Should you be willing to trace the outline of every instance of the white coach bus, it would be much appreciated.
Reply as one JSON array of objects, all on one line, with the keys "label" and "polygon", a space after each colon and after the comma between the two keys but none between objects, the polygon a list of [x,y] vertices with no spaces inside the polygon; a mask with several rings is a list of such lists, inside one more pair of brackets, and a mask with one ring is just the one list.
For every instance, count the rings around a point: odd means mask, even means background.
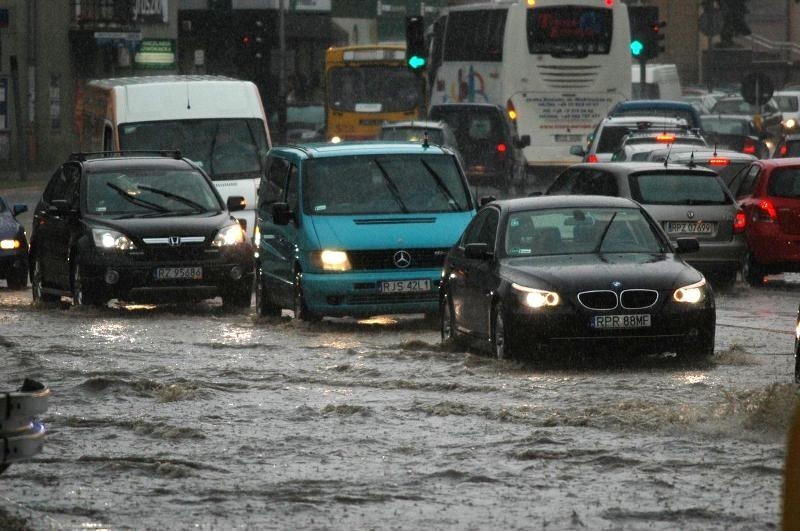
[{"label": "white coach bus", "polygon": [[490,102],[505,106],[517,125],[519,135],[530,135],[531,144],[523,150],[530,166],[564,165],[575,161],[568,151],[571,145],[581,143],[614,104],[631,97],[631,63],[629,19],[626,5],[620,0],[523,0],[512,2],[498,2],[455,6],[445,10],[433,24],[430,49],[430,103],[463,102]]}]

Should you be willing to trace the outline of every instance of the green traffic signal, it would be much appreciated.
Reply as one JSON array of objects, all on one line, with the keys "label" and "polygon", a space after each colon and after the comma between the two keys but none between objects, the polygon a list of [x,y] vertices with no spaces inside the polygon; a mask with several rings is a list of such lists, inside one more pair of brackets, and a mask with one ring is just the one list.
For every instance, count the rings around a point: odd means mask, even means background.
[{"label": "green traffic signal", "polygon": [[414,56],[409,57],[407,61],[409,68],[416,70],[422,68],[426,65],[426,58],[416,55],[412,55]]},{"label": "green traffic signal", "polygon": [[638,40],[633,40],[630,45],[631,52],[633,56],[638,57],[641,55],[644,49],[644,46],[642,42]]}]

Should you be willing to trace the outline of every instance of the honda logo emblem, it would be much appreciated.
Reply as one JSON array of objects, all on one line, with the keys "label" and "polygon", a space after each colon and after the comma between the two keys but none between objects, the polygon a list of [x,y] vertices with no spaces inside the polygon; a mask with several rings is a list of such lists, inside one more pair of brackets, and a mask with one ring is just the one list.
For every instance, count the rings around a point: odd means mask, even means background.
[{"label": "honda logo emblem", "polygon": [[178,236],[171,236],[168,238],[168,242],[170,246],[180,246],[181,244],[181,238]]},{"label": "honda logo emblem", "polygon": [[394,265],[398,268],[405,269],[411,265],[411,257],[410,253],[404,250],[399,250],[394,254],[393,259]]}]

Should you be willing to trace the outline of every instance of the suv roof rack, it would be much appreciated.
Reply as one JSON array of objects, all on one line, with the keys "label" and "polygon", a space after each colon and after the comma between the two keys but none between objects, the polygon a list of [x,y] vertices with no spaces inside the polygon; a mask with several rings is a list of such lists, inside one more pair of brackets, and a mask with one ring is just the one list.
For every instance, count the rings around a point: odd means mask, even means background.
[{"label": "suv roof rack", "polygon": [[159,150],[154,149],[152,150],[131,150],[109,151],[87,152],[74,152],[69,155],[69,160],[74,161],[85,161],[91,157],[101,158],[116,157],[122,157],[132,155],[154,155],[172,158],[178,160],[182,159],[181,151],[177,149]]}]

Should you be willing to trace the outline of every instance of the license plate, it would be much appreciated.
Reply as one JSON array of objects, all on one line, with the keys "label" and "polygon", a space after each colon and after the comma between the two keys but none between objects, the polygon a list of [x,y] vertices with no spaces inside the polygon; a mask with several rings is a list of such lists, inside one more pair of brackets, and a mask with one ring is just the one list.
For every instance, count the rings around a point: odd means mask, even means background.
[{"label": "license plate", "polygon": [[379,291],[382,293],[393,293],[416,292],[426,292],[431,290],[431,281],[428,279],[415,279],[411,280],[404,280],[382,281],[379,284]]},{"label": "license plate", "polygon": [[716,230],[716,223],[710,222],[666,222],[667,227],[666,228],[668,233],[702,234],[713,234]]},{"label": "license plate", "polygon": [[158,280],[174,280],[179,279],[200,280],[203,278],[202,267],[170,267],[166,268],[157,268],[155,272],[155,278]]},{"label": "license plate", "polygon": [[631,315],[604,315],[594,316],[591,323],[593,328],[602,329],[620,329],[651,327],[651,314],[633,314]]}]

